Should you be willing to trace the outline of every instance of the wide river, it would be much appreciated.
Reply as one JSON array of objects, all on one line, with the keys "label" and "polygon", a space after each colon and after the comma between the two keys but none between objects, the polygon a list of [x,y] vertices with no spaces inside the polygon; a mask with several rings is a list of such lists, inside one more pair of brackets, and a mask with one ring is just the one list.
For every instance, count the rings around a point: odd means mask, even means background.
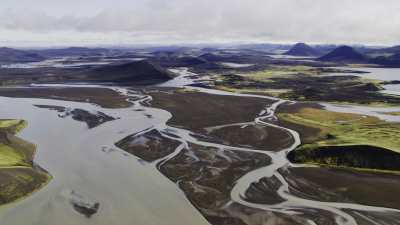
[{"label": "wide river", "polygon": [[[114,146],[115,142],[129,135],[166,122],[172,116],[167,111],[149,108],[144,108],[145,112],[134,111],[135,107],[122,109],[106,109],[90,104],[64,101],[35,99],[19,99],[0,97],[0,118],[20,118],[28,121],[28,127],[21,132],[19,136],[34,143],[38,146],[35,162],[51,173],[53,179],[47,186],[24,200],[0,208],[0,225],[90,225],[130,225],[134,224],[147,225],[167,224],[166,225],[208,224],[199,212],[191,205],[177,186],[165,177],[153,166],[142,162],[137,158],[118,149]],[[108,122],[94,129],[88,129],[85,123],[75,121],[69,118],[60,118],[55,111],[37,108],[33,104],[53,105],[84,109],[90,111],[100,111],[120,119]],[[89,202],[100,202],[99,212],[89,219],[77,213],[73,208],[70,201],[74,194],[81,196]],[[147,118],[144,114],[151,114],[153,118]]]}]

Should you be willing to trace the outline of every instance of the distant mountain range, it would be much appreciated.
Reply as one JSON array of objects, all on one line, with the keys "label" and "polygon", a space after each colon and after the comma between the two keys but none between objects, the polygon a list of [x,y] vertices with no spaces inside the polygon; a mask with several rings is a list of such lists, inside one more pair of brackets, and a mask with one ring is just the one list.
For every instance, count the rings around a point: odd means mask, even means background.
[{"label": "distant mountain range", "polygon": [[115,54],[119,54],[123,51],[121,50],[114,49],[100,48],[96,48],[76,47],[68,47],[70,48],[50,49],[46,49],[30,50],[30,52],[35,53],[44,57],[63,57],[80,56],[84,57],[91,56],[109,56]]},{"label": "distant mountain range", "polygon": [[4,48],[0,48],[0,64],[3,63],[3,64],[10,63],[17,63],[32,62],[36,62],[41,61],[45,59],[46,58],[41,55],[37,54],[30,51],[20,50],[10,48],[2,47]]},{"label": "distant mountain range", "polygon": [[284,53],[285,55],[298,56],[304,56],[306,57],[319,56],[323,54],[318,50],[304,43],[296,43],[291,49],[285,53]]},{"label": "distant mountain range", "polygon": [[371,63],[382,65],[390,67],[399,67],[400,65],[400,52],[395,54],[394,54],[390,56],[380,56],[375,58],[371,60]]},{"label": "distant mountain range", "polygon": [[173,46],[171,47],[156,47],[139,49],[97,48],[75,47],[52,49],[26,49],[0,48],[0,65],[8,64],[34,62],[50,59],[68,57],[77,58],[76,60],[86,59],[85,63],[100,61],[108,59],[111,62],[121,61],[125,60],[125,62],[133,58],[147,58],[156,65],[160,65],[164,67],[188,66],[192,66],[212,68],[217,68],[219,63],[223,62],[242,63],[250,63],[254,64],[263,63],[273,59],[269,55],[280,54],[284,51],[286,55],[310,57],[321,57],[316,60],[323,61],[345,63],[370,63],[396,67],[400,66],[399,58],[400,50],[400,46],[387,47],[367,46],[360,45],[352,47],[348,46],[324,45],[308,45],[304,43],[298,43],[294,45],[261,44],[234,46],[223,48],[197,48]]},{"label": "distant mountain range", "polygon": [[44,59],[59,57],[85,57],[106,56],[121,55],[125,51],[116,49],[96,48],[72,47],[68,48],[54,49],[42,49],[24,50],[2,47],[4,48],[0,48],[0,64],[17,63],[36,62],[46,60]]}]

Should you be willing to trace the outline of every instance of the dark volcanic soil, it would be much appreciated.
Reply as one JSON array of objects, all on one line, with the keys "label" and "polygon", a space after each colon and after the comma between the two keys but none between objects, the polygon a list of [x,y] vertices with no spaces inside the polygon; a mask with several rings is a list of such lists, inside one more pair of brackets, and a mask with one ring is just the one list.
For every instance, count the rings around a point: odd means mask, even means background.
[{"label": "dark volcanic soil", "polygon": [[63,107],[59,106],[39,105],[34,105],[39,108],[43,108],[51,110],[54,110],[63,114],[59,114],[58,116],[63,118],[71,116],[74,120],[86,123],[89,129],[91,129],[98,126],[102,124],[117,119],[106,114],[101,112],[90,112],[85,110],[79,109],[70,109]]},{"label": "dark volcanic soil", "polygon": [[251,98],[231,96],[213,95],[205,93],[195,92],[184,92],[181,90],[177,89],[169,94],[162,92],[153,92],[149,93],[153,98],[151,106],[169,111],[174,116],[168,123],[169,125],[187,128],[193,131],[203,131],[204,128],[221,125],[243,122],[250,122],[269,104],[273,103],[273,101],[260,98]]},{"label": "dark volcanic soil", "polygon": [[291,191],[295,194],[310,199],[315,199],[321,201],[328,201],[357,203],[369,205],[393,208],[400,208],[400,176],[396,175],[379,173],[354,171],[342,169],[320,168],[291,168],[284,172],[286,179],[291,185]]},{"label": "dark volcanic soil", "polygon": [[185,149],[176,157],[164,164],[161,168],[161,172],[171,180],[178,183],[180,187],[185,193],[189,199],[206,217],[211,222],[219,221],[222,224],[244,224],[239,220],[231,218],[224,210],[224,206],[230,201],[230,192],[236,180],[246,173],[262,166],[267,166],[270,162],[269,157],[265,155],[241,152],[204,147],[192,144],[189,149]]},{"label": "dark volcanic soil", "polygon": [[214,130],[209,133],[210,136],[219,138],[222,143],[230,146],[249,147],[255,149],[265,150],[270,151],[274,151],[283,149],[288,147],[292,144],[293,140],[292,136],[287,132],[281,129],[276,128],[268,126],[256,125],[255,123],[251,123],[246,125],[237,125],[225,127]]},{"label": "dark volcanic soil", "polygon": [[178,147],[180,143],[176,141],[163,137],[159,131],[155,130],[152,130],[146,133],[138,135],[131,135],[116,143],[116,146],[140,158],[149,162],[159,159],[166,156],[170,154]]}]

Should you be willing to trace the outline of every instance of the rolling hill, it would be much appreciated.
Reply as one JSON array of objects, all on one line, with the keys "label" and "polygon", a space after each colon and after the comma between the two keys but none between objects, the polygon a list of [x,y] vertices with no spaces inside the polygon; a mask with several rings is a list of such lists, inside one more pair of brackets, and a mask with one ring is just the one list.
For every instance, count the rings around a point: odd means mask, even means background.
[{"label": "rolling hill", "polygon": [[121,83],[128,84],[138,84],[143,85],[154,84],[166,81],[171,79],[175,76],[172,73],[161,67],[147,60],[132,62],[128,63],[108,65],[77,72],[76,74],[72,74],[71,76],[74,77],[78,76],[80,80],[103,82]]},{"label": "rolling hill", "polygon": [[4,64],[11,63],[17,63],[36,62],[41,61],[45,59],[45,57],[39,54],[28,51],[10,48],[5,47],[1,47],[3,48],[0,48],[0,63]]},{"label": "rolling hill", "polygon": [[331,52],[319,58],[318,59],[318,60],[323,61],[335,62],[344,63],[363,63],[367,62],[367,60],[365,56],[355,50],[351,47],[347,46],[342,46],[335,49]]},{"label": "rolling hill", "polygon": [[296,43],[291,49],[285,53],[284,53],[285,55],[298,56],[308,56],[306,57],[315,56],[319,56],[322,54],[319,51],[304,43]]}]

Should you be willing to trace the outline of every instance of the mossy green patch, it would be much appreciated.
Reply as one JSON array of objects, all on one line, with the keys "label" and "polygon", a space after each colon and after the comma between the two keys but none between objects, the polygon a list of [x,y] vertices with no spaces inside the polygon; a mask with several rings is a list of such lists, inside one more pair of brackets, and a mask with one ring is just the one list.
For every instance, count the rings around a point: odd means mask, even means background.
[{"label": "mossy green patch", "polygon": [[[268,69],[260,71],[251,72],[251,73],[242,74],[240,75],[257,81],[269,82],[273,82],[270,78],[289,78],[294,76],[295,75],[300,74],[310,76],[315,76],[320,75],[327,72],[323,68],[313,67],[301,65],[291,66],[275,65],[271,65]],[[335,70],[331,69],[330,70],[334,71]]]},{"label": "mossy green patch", "polygon": [[382,114],[397,116],[400,116],[400,112],[386,112]]},{"label": "mossy green patch", "polygon": [[4,168],[0,169],[0,205],[12,202],[22,198],[36,190],[40,188],[47,183],[50,178],[46,173],[30,168],[17,168]]},{"label": "mossy green patch", "polygon": [[400,171],[400,123],[392,123],[381,120],[375,117],[361,115],[357,114],[332,112],[318,108],[304,107],[292,112],[277,113],[277,116],[284,125],[298,131],[302,137],[303,145],[289,154],[290,161],[297,163],[304,163],[318,165],[326,165],[338,167],[343,167],[369,169],[380,171]]},{"label": "mossy green patch", "polygon": [[[317,128],[320,130],[319,134],[314,137],[314,142],[310,145],[321,146],[357,145],[367,145],[385,148],[393,151],[400,152],[400,123],[391,123],[383,121],[375,117],[365,116],[356,114],[332,112],[320,109],[310,108],[304,108],[295,113],[286,113],[278,114],[279,119],[289,122]],[[307,145],[302,147],[308,147]]]},{"label": "mossy green patch", "polygon": [[23,120],[9,119],[11,120],[0,120],[0,131],[6,131],[10,133],[15,134],[19,132],[25,128],[27,124],[27,122]]},{"label": "mossy green patch", "polygon": [[33,166],[33,158],[36,146],[14,135],[19,132],[27,125],[26,121],[20,120],[0,120],[0,205],[12,202],[21,198],[35,191],[47,183],[50,179],[49,175],[39,168]]},{"label": "mossy green patch", "polygon": [[13,148],[7,145],[0,143],[0,167],[6,167],[20,165],[24,162],[24,157],[17,151]]}]

